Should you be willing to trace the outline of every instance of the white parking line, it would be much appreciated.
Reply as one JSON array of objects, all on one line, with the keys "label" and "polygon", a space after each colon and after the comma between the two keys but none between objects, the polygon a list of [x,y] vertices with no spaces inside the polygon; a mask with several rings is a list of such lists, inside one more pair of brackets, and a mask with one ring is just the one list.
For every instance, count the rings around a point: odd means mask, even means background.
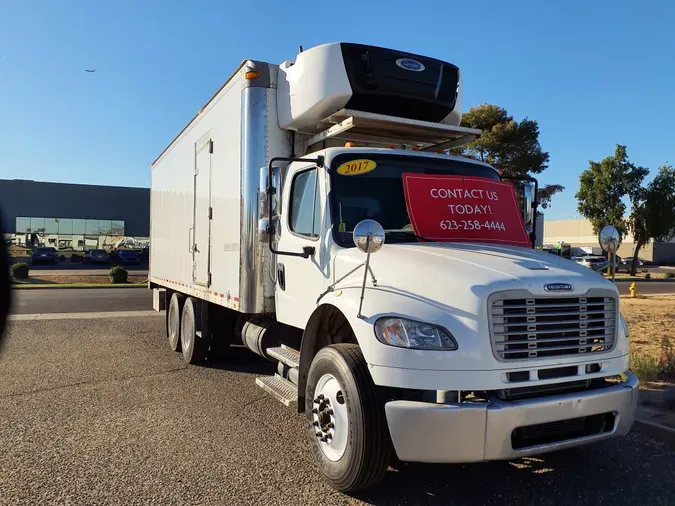
[{"label": "white parking line", "polygon": [[162,314],[152,310],[147,310],[143,311],[124,311],[102,312],[59,313],[24,314],[17,314],[8,316],[10,321],[22,321],[45,320],[80,319],[94,319],[109,318],[132,317],[140,317],[157,316]]}]

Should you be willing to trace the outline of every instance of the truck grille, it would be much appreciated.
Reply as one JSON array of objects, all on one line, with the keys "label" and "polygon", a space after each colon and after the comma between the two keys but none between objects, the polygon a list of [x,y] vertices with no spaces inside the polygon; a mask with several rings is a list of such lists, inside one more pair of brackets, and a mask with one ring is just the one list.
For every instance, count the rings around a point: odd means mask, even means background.
[{"label": "truck grille", "polygon": [[490,327],[492,348],[497,359],[503,361],[523,360],[597,353],[611,350],[615,342],[617,330],[617,302],[614,294],[600,291],[590,292],[583,297],[533,297],[527,292],[520,297],[512,292],[494,294],[490,299]]}]

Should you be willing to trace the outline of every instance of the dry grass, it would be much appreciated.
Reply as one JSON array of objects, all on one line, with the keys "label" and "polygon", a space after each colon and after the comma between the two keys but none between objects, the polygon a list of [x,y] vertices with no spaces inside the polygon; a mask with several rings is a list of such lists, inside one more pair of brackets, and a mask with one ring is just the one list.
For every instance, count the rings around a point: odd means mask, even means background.
[{"label": "dry grass", "polygon": [[[643,280],[670,279],[674,279],[670,277],[674,274],[671,272],[664,273],[644,272],[638,271],[635,276],[630,276],[630,274],[625,272],[619,272],[615,273],[615,279],[626,279],[640,281],[638,280]],[[611,274],[604,272],[603,274],[605,278],[611,279]]]},{"label": "dry grass", "polygon": [[675,295],[662,295],[642,298],[621,298],[621,310],[627,322],[630,331],[631,349],[631,368],[642,381],[664,380],[675,381]]}]

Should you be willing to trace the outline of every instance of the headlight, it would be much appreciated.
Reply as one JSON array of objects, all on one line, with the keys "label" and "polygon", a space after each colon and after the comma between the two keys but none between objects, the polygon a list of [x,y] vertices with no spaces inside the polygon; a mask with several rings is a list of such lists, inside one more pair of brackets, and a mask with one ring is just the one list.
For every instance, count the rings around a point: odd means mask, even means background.
[{"label": "headlight", "polygon": [[620,323],[622,327],[624,334],[627,337],[625,338],[629,338],[630,335],[628,326],[622,314],[620,312]]},{"label": "headlight", "polygon": [[383,343],[391,346],[416,349],[455,350],[459,347],[453,336],[444,328],[434,325],[396,317],[385,317],[375,321],[375,333],[378,340]]}]

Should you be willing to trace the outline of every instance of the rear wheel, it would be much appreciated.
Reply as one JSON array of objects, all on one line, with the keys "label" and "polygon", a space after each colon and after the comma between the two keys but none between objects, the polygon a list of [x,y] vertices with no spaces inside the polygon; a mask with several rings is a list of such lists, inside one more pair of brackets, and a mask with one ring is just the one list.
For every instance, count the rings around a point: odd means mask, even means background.
[{"label": "rear wheel", "polygon": [[184,359],[189,364],[197,364],[203,361],[209,349],[209,339],[198,330],[198,323],[196,307],[196,303],[194,299],[187,297],[183,306],[180,338],[181,347]]},{"label": "rear wheel", "polygon": [[180,337],[181,329],[181,315],[184,297],[180,294],[174,293],[171,297],[168,309],[167,322],[167,334],[170,347],[173,351],[181,351]]},{"label": "rear wheel", "polygon": [[329,483],[341,492],[353,492],[375,484],[385,475],[392,454],[390,438],[386,422],[383,400],[372,380],[360,348],[354,344],[336,344],[321,349],[312,362],[308,375],[305,401],[306,407],[305,411],[309,425],[309,434],[315,461]]}]

